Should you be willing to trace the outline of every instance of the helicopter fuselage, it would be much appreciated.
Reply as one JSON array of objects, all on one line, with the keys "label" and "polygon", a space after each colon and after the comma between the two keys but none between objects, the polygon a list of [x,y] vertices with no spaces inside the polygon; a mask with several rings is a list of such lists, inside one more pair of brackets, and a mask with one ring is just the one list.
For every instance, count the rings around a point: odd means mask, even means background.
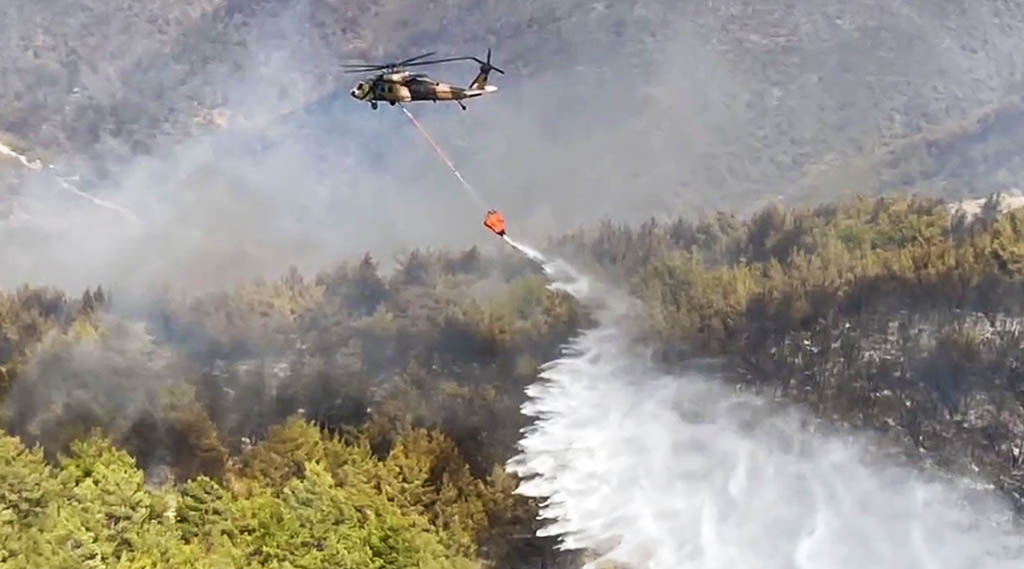
[{"label": "helicopter fuselage", "polygon": [[[462,100],[481,96],[496,91],[497,87],[488,84],[489,74],[492,70],[504,74],[503,70],[490,64],[492,51],[488,49],[485,61],[473,56],[452,57],[427,61],[422,59],[436,53],[429,52],[397,62],[383,64],[369,63],[357,63],[343,65],[353,71],[378,71],[377,75],[361,81],[350,90],[350,95],[357,100],[369,102],[371,108],[376,109],[379,101],[385,101],[392,105],[414,101],[455,101],[466,111]],[[430,65],[461,60],[473,60],[481,65],[476,76],[466,88],[434,80],[424,73],[413,73],[404,69],[408,66]]]},{"label": "helicopter fuselage", "polygon": [[490,85],[482,85],[478,88],[465,88],[434,80],[423,74],[416,74],[404,71],[382,74],[370,79],[359,82],[349,93],[358,100],[370,102],[372,108],[376,108],[378,100],[392,105],[415,101],[459,101],[480,96],[496,91],[497,87]]}]

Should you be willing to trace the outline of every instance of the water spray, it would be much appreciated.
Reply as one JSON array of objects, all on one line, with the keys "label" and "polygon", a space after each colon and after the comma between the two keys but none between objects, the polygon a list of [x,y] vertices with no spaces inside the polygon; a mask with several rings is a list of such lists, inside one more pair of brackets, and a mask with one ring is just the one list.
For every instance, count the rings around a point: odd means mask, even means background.
[{"label": "water spray", "polygon": [[55,178],[61,186],[73,193],[90,201],[96,205],[102,207],[116,211],[122,214],[136,224],[140,223],[140,219],[133,213],[129,210],[123,207],[113,203],[96,197],[82,191],[69,183],[66,178],[55,175]]},{"label": "water spray", "polygon": [[[541,253],[508,237],[505,231],[505,223],[500,213],[493,209],[488,211],[483,224],[511,246],[532,260],[543,265],[547,261]],[[480,207],[484,208],[484,203],[477,192],[466,181],[426,130],[403,105],[399,105],[404,113],[432,147],[440,159],[445,163],[460,182],[467,193]]]},{"label": "water spray", "polygon": [[505,237],[507,242],[542,264],[553,289],[566,291],[594,311],[599,326],[587,331],[563,350],[564,356],[542,366],[539,381],[529,387],[522,412],[535,420],[518,443],[520,451],[505,467],[521,481],[515,493],[539,500],[539,518],[549,523],[537,535],[558,537],[561,550],[584,550],[594,557],[586,568],[612,565],[634,569],[1005,569],[1024,566],[1024,540],[1012,526],[1013,511],[1000,496],[874,457],[867,444],[811,432],[802,413],[730,389],[725,380],[703,373],[669,374],[651,363],[643,346],[634,345],[622,324],[639,312],[636,301],[621,291],[606,290],[562,260],[552,260]]},{"label": "water spray", "polygon": [[543,265],[549,261],[539,252],[525,245],[513,240],[506,235],[501,236],[504,241],[514,248],[522,253],[532,260]]},{"label": "water spray", "polygon": [[6,145],[0,142],[0,154],[6,155],[14,158],[18,160],[27,168],[36,171],[40,171],[44,169],[50,170],[54,178],[63,188],[80,197],[86,199],[96,205],[119,213],[127,218],[136,224],[140,223],[140,219],[131,211],[123,207],[108,201],[98,198],[80,190],[67,181],[69,178],[60,176],[53,164],[45,165],[39,160],[30,160],[24,155],[18,152]]}]

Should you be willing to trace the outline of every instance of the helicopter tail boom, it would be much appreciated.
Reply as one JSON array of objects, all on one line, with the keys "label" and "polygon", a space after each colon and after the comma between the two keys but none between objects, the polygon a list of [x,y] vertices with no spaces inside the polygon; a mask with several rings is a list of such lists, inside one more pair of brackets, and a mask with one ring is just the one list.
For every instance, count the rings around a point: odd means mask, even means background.
[{"label": "helicopter tail boom", "polygon": [[467,88],[467,92],[482,91],[486,87],[488,87],[489,72],[485,70],[481,69],[472,81]]},{"label": "helicopter tail boom", "polygon": [[466,90],[461,93],[462,98],[469,98],[476,97],[487,94],[492,93],[498,90],[497,86],[487,84],[477,88],[471,88]]}]

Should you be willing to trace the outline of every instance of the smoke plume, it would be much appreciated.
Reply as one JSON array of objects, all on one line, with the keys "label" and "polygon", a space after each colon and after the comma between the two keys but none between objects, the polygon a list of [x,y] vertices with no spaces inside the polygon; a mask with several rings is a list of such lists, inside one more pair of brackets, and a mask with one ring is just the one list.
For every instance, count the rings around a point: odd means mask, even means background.
[{"label": "smoke plume", "polygon": [[[356,59],[393,60],[430,50],[449,55],[493,53],[493,61],[508,73],[494,78],[497,93],[471,101],[466,112],[451,104],[420,104],[410,109],[488,205],[504,212],[511,234],[534,240],[609,216],[624,222],[722,207],[742,211],[789,192],[793,182],[929,128],[958,120],[1014,91],[1022,76],[1021,9],[1001,2],[941,3],[907,0],[881,6],[874,2],[769,3],[585,2],[455,2],[427,7],[405,0],[374,8],[320,1],[237,3],[202,0],[149,6],[135,14],[111,8],[56,10],[43,3],[17,0],[0,9],[8,49],[0,63],[7,112],[0,123],[67,176],[81,175],[75,188],[139,216],[138,224],[62,188],[43,173],[30,172],[5,193],[18,204],[16,222],[0,221],[0,287],[41,282],[74,290],[103,283],[118,292],[121,303],[165,285],[193,290],[230,286],[248,278],[281,275],[291,264],[308,273],[369,250],[387,265],[394,251],[421,246],[462,247],[492,243],[480,227],[480,206],[465,196],[398,108],[369,109],[346,94],[357,77],[338,74],[337,63]],[[467,85],[477,69],[470,62],[425,69],[439,79]],[[862,188],[858,180],[832,176],[835,191]],[[4,167],[21,168],[15,160],[0,156]]]}]

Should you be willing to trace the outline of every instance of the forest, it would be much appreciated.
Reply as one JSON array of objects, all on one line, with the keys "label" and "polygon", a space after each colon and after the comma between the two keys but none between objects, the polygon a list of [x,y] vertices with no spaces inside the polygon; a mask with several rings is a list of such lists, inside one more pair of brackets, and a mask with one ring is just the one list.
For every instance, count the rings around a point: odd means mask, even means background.
[{"label": "forest", "polygon": [[[27,285],[0,295],[0,395],[3,405],[0,463],[0,564],[6,567],[481,567],[558,566],[576,554],[556,552],[549,538],[536,538],[536,505],[512,493],[518,482],[502,469],[526,423],[518,408],[542,364],[591,319],[572,297],[549,289],[540,268],[513,252],[488,256],[473,248],[462,251],[413,251],[387,273],[369,255],[309,276],[285,269],[280,278],[207,294],[165,294],[143,314],[119,310],[117,290],[65,291]],[[916,197],[858,198],[813,208],[768,207],[745,220],[726,214],[630,226],[610,222],[552,238],[543,248],[643,301],[644,313],[636,340],[650,343],[668,370],[698,356],[723,361],[735,386],[803,405],[827,422],[874,429],[910,457],[991,482],[1024,508],[1024,357],[1019,328],[1024,302],[1024,211],[1001,212],[995,197],[973,218],[937,199]]]}]

